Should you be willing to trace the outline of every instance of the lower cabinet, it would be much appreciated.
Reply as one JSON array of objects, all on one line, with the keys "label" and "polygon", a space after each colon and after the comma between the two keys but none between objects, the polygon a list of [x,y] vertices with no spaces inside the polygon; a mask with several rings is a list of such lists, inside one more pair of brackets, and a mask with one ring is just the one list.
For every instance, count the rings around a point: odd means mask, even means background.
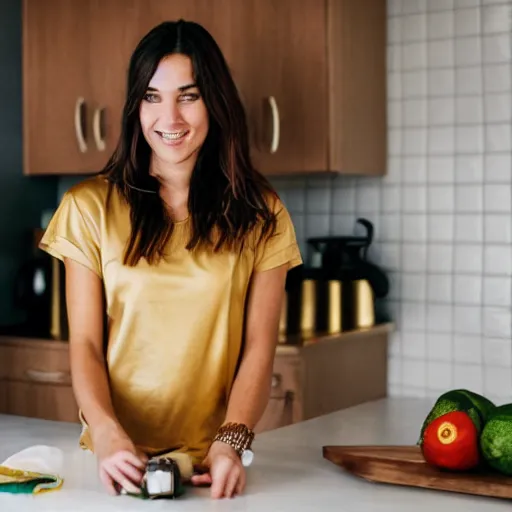
[{"label": "lower cabinet", "polygon": [[5,381],[6,397],[5,406],[5,412],[10,414],[37,418],[71,422],[76,422],[78,417],[78,412],[71,386],[64,386],[38,383],[18,382]]},{"label": "lower cabinet", "polygon": [[[385,397],[387,393],[387,360],[389,324],[370,329],[322,337],[278,345],[274,365],[270,398],[265,411],[254,431],[259,433],[289,425],[361,403]],[[72,392],[69,359],[69,345],[63,342],[5,337],[0,337],[0,413],[24,416],[57,421],[78,422],[78,408]]]}]

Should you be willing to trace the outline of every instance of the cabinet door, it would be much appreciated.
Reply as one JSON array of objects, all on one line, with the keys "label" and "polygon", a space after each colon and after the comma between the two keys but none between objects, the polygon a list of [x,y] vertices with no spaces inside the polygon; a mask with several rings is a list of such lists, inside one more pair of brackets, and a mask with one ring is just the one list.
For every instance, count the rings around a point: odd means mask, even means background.
[{"label": "cabinet door", "polygon": [[91,138],[87,128],[87,114],[90,100],[87,59],[87,2],[71,2],[67,0],[23,0],[23,122],[24,174],[63,174],[84,173],[90,171]]},{"label": "cabinet door", "polygon": [[122,110],[125,103],[127,74],[130,56],[141,36],[138,26],[138,18],[144,10],[144,4],[137,0],[89,0],[89,22],[88,65],[91,76],[91,101],[90,120],[91,148],[94,168],[98,171],[102,169],[113,152],[117,144],[121,131]]},{"label": "cabinet door", "polygon": [[184,2],[170,2],[159,0],[148,0],[144,3],[144,7],[139,16],[139,36],[141,37],[153,27],[165,21],[175,21],[181,18],[187,21],[194,21],[205,27],[212,35],[223,52],[228,64],[231,65],[233,52],[236,47],[244,42],[236,39],[235,26],[242,8],[240,0],[188,0]]},{"label": "cabinet door", "polygon": [[269,401],[262,417],[254,429],[255,433],[260,433],[293,424],[293,396],[291,393],[287,393],[284,397],[271,397]]},{"label": "cabinet door", "polygon": [[0,414],[6,414],[8,413],[7,404],[7,396],[6,381],[1,379],[0,380]]},{"label": "cabinet door", "polygon": [[79,422],[78,413],[78,409],[71,386],[64,386],[16,381],[4,381],[6,389],[6,399],[7,405],[6,410],[8,414],[58,421],[75,422]]},{"label": "cabinet door", "polygon": [[298,8],[296,0],[244,0],[243,22],[239,25],[241,42],[239,52],[243,57],[238,60],[244,67],[238,73],[240,84],[248,112],[251,131],[254,161],[258,168],[266,174],[284,174],[325,170],[328,165],[328,99],[326,63],[325,2],[321,0],[303,0]]}]

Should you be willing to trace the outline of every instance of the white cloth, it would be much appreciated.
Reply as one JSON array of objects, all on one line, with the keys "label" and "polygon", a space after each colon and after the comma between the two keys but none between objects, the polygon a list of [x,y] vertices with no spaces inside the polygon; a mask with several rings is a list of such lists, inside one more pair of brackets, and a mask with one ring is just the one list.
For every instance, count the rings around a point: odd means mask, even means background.
[{"label": "white cloth", "polygon": [[48,475],[60,475],[63,467],[63,453],[59,448],[43,445],[35,445],[22,450],[9,457],[0,465],[8,468],[26,471]]}]

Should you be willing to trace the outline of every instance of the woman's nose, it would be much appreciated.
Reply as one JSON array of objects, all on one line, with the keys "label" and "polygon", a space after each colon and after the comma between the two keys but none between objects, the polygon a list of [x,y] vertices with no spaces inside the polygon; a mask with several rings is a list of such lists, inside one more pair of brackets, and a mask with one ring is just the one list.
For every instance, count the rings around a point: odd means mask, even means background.
[{"label": "woman's nose", "polygon": [[170,124],[173,124],[181,121],[182,119],[181,111],[178,104],[174,101],[170,101],[166,102],[162,102],[161,107],[160,116],[163,121]]}]

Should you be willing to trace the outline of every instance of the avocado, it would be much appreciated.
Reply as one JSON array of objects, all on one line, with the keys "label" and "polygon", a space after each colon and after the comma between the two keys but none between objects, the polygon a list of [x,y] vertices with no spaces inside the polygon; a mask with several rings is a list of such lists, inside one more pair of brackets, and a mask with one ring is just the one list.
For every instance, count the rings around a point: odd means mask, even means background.
[{"label": "avocado", "polygon": [[508,476],[512,476],[512,404],[507,404],[497,407],[491,412],[482,432],[480,439],[480,447],[482,455],[489,466]]},{"label": "avocado", "polygon": [[465,389],[456,389],[444,393],[438,398],[423,424],[418,444],[422,446],[424,432],[426,428],[432,421],[449,412],[460,411],[466,412],[472,420],[479,434],[488,419],[490,413],[495,409],[495,405],[491,401],[479,394]]},{"label": "avocado", "polygon": [[487,398],[477,393],[467,390],[461,389],[456,390],[456,392],[464,394],[473,404],[477,409],[480,414],[483,423],[485,424],[492,411],[496,408],[495,404]]}]

